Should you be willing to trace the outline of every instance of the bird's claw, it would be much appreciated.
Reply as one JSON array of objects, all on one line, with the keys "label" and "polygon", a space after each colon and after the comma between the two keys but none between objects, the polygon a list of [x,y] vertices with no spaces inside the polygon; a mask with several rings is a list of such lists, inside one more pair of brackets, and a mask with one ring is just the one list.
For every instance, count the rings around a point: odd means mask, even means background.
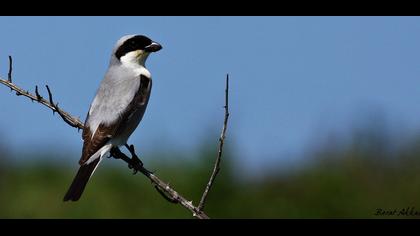
[{"label": "bird's claw", "polygon": [[133,169],[133,175],[135,175],[139,170],[138,166],[139,167],[143,167],[143,163],[142,162],[137,156],[133,155],[131,159],[132,161],[132,163],[127,166],[131,169]]},{"label": "bird's claw", "polygon": [[137,174],[138,170],[132,166],[130,164],[129,167],[131,169],[133,169],[133,174],[132,172],[133,175]]},{"label": "bird's claw", "polygon": [[138,169],[134,166],[130,164],[128,166],[129,169],[133,169],[133,175],[134,175],[140,170],[136,170]]}]

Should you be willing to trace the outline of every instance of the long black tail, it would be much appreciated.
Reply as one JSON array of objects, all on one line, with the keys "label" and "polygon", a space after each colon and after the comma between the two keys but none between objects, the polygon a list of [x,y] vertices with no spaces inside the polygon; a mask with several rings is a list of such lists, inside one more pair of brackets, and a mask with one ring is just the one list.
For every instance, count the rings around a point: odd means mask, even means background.
[{"label": "long black tail", "polygon": [[91,164],[82,165],[79,169],[74,179],[65,196],[63,200],[66,201],[76,201],[80,198],[93,171],[94,171],[100,160],[100,158],[97,158],[97,159],[90,163]]}]

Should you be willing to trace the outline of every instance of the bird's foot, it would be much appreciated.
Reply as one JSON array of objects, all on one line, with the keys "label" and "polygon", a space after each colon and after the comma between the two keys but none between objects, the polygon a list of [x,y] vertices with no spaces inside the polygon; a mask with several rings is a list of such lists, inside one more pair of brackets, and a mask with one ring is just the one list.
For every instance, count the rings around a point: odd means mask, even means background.
[{"label": "bird's foot", "polygon": [[139,167],[143,168],[143,164],[141,160],[136,156],[132,156],[131,161],[131,163],[127,166],[131,169],[133,169],[133,175],[137,173],[139,171]]},{"label": "bird's foot", "polygon": [[125,146],[129,151],[131,155],[131,162],[128,167],[131,169],[133,169],[133,175],[137,173],[140,169],[141,167],[143,170],[143,162],[140,160],[135,152],[134,145],[131,145],[125,144]]}]

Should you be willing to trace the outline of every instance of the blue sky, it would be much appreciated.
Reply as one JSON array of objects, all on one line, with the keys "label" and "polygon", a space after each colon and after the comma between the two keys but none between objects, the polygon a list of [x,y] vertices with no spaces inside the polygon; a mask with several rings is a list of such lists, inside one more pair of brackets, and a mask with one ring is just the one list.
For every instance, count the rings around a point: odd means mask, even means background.
[{"label": "blue sky", "polygon": [[[14,56],[14,81],[23,88],[33,90],[35,85],[49,84],[57,100],[64,109],[84,120],[89,105],[108,65],[111,50],[116,40],[124,34],[145,34],[163,45],[162,50],[148,58],[147,66],[153,75],[154,85],[151,99],[143,121],[130,140],[143,153],[165,150],[190,150],[209,138],[209,132],[218,138],[223,119],[224,80],[227,72],[231,77],[230,105],[231,117],[228,132],[228,142],[246,166],[262,167],[277,163],[297,162],[296,155],[333,132],[344,132],[352,127],[359,116],[380,109],[396,130],[419,131],[420,124],[420,17],[0,17],[0,73],[4,79],[7,74],[7,55]],[[22,151],[22,144],[30,150],[58,149],[75,154],[74,163],[78,160],[81,147],[80,135],[45,108],[12,95],[6,87],[0,87],[0,138],[11,150]]]}]

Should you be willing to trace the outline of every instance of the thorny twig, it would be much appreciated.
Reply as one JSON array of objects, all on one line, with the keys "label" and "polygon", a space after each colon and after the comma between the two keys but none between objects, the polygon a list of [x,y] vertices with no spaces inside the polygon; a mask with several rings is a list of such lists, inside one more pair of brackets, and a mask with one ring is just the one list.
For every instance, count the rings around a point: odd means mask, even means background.
[{"label": "thorny twig", "polygon": [[[129,166],[129,168],[134,170],[134,174],[138,172],[142,173],[145,176],[151,181],[157,191],[167,200],[173,203],[178,203],[192,212],[194,217],[201,219],[210,219],[203,211],[204,205],[209,191],[214,182],[216,176],[220,169],[220,163],[227,124],[229,114],[228,109],[228,88],[229,78],[227,74],[226,82],[225,99],[225,117],[221,136],[219,140],[220,141],[219,150],[215,165],[212,174],[204,192],[198,207],[194,206],[192,202],[187,200],[167,184],[161,180],[153,173],[146,169],[138,158],[133,145],[125,145],[130,152],[132,158],[130,158],[119,150],[119,148],[113,148],[111,151],[111,155],[116,159],[120,159],[126,162]],[[9,66],[8,79],[5,80],[0,77],[0,83],[8,87],[13,91],[15,91],[18,96],[22,95],[45,106],[53,111],[53,115],[56,111],[67,124],[79,130],[84,128],[83,123],[78,118],[74,117],[60,108],[58,107],[58,103],[54,104],[52,93],[48,85],[46,85],[49,98],[49,100],[44,99],[39,93],[38,86],[35,86],[35,95],[20,88],[12,82],[12,57],[9,55]]]},{"label": "thorny twig", "polygon": [[12,64],[12,58],[9,54],[9,67],[8,78],[8,82],[10,82],[11,84],[12,80],[12,68],[13,70],[12,66],[13,62]]},{"label": "thorny twig", "polygon": [[[66,123],[75,128],[79,129],[83,129],[84,126],[82,122],[77,118],[72,116],[57,106],[59,105],[57,104],[52,103],[52,97],[51,90],[50,92],[48,85],[47,87],[49,94],[49,101],[45,99],[41,96],[40,95],[38,91],[38,86],[35,87],[35,95],[18,87],[17,85],[12,82],[12,66],[10,65],[9,67],[8,80],[0,79],[0,83],[3,84],[8,87],[13,91],[15,91],[17,96],[21,96],[22,95],[28,98],[32,101],[36,101],[41,104],[47,107],[53,111],[53,113],[57,112],[62,118]],[[12,63],[12,59],[9,55],[9,63]]]},{"label": "thorny twig", "polygon": [[214,183],[214,181],[216,177],[220,170],[220,165],[223,149],[223,148],[227,126],[229,114],[228,103],[229,79],[229,75],[227,75],[226,79],[225,100],[225,113],[223,126],[221,134],[219,140],[219,144],[218,155],[217,155],[213,171],[210,177],[208,184],[207,184],[204,192],[199,203],[198,208],[201,212],[204,208],[204,205],[208,195],[209,191]]}]

